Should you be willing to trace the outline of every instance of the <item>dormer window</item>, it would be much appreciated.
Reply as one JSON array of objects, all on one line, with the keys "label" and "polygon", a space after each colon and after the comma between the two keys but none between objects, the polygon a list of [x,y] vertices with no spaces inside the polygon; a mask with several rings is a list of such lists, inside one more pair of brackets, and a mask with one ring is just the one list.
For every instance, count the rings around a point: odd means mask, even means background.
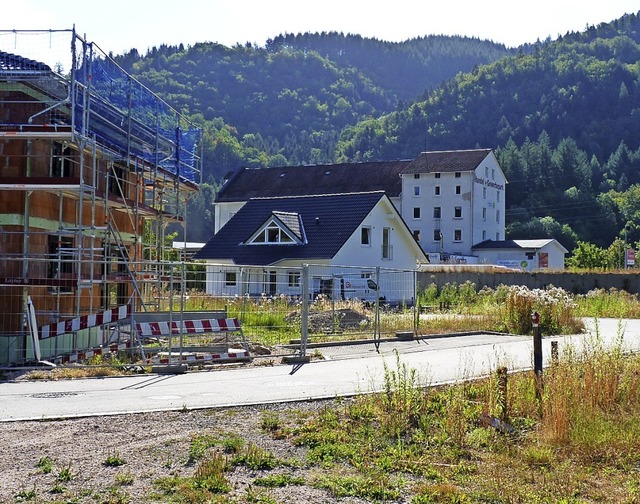
[{"label": "dormer window", "polygon": [[298,245],[306,242],[305,236],[301,220],[299,215],[294,213],[274,212],[271,217],[244,243],[248,245]]},{"label": "dormer window", "polygon": [[296,241],[274,222],[273,222],[261,230],[250,242],[254,244],[290,244]]}]

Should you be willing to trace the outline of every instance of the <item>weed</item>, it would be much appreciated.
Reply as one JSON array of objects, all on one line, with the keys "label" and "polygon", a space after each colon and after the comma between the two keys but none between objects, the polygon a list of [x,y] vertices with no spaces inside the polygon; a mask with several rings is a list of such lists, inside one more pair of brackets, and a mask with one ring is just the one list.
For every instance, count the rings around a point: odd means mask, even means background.
[{"label": "weed", "polygon": [[133,485],[134,479],[135,479],[132,473],[128,472],[123,472],[125,473],[120,473],[116,474],[115,479],[117,484],[123,486]]},{"label": "weed", "polygon": [[56,478],[58,482],[63,483],[71,481],[73,479],[73,475],[71,469],[71,463],[69,463],[69,465],[65,468],[61,469]]},{"label": "weed", "polygon": [[210,435],[204,435],[194,436],[191,441],[189,448],[189,462],[191,463],[204,457],[207,450],[211,447],[215,446],[217,442],[216,438]]},{"label": "weed", "polygon": [[265,412],[261,417],[261,426],[262,430],[272,433],[276,432],[280,427],[280,419],[277,413],[271,412]]},{"label": "weed", "polygon": [[37,493],[34,484],[34,488],[32,489],[19,491],[15,496],[16,502],[22,502],[36,500],[37,498]]},{"label": "weed", "polygon": [[281,465],[285,465],[283,461],[278,460],[272,453],[261,448],[254,444],[249,444],[242,453],[237,454],[233,459],[233,465],[242,465],[254,470],[270,470]]},{"label": "weed", "polygon": [[273,488],[278,487],[283,487],[293,485],[305,485],[305,480],[301,477],[296,477],[289,474],[276,474],[254,479],[253,484],[260,486]]},{"label": "weed", "polygon": [[327,489],[332,495],[338,498],[355,497],[376,501],[397,500],[400,495],[400,490],[397,485],[384,475],[364,476],[357,475],[353,476],[327,475],[319,478],[314,485],[317,488]]},{"label": "weed", "polygon": [[237,453],[241,450],[244,445],[244,440],[241,436],[231,433],[227,433],[221,441],[221,445],[226,453]]},{"label": "weed", "polygon": [[114,453],[109,454],[105,460],[103,461],[103,465],[107,466],[108,467],[117,467],[121,466],[125,464],[125,460],[121,457],[117,451],[112,452]]},{"label": "weed", "polygon": [[213,493],[225,493],[229,492],[231,488],[224,473],[228,470],[229,465],[227,459],[223,455],[216,453],[211,457],[204,460],[198,464],[194,473],[193,480],[194,487],[198,489],[203,489]]},{"label": "weed", "polygon": [[46,456],[42,456],[38,461],[36,465],[37,469],[38,467],[42,473],[47,474],[51,473],[53,469],[53,461],[50,457]]}]

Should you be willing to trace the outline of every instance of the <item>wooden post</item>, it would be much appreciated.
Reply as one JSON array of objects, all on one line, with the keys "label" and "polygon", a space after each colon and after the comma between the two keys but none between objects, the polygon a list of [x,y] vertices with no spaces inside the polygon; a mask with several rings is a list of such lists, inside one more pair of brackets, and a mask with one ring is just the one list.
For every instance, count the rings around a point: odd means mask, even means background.
[{"label": "wooden post", "polygon": [[498,400],[497,400],[500,411],[499,410],[500,420],[506,422],[508,418],[507,393],[507,367],[501,367],[497,369],[498,381]]}]

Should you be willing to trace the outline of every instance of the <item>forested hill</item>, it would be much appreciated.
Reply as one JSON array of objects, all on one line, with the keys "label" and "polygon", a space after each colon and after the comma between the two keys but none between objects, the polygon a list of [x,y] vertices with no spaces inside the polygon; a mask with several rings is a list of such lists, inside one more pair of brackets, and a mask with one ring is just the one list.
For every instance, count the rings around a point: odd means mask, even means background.
[{"label": "forested hill", "polygon": [[[280,35],[261,47],[249,44],[229,48],[212,42],[186,47],[161,46],[142,56],[135,51],[115,57],[122,66],[200,124],[205,131],[204,179],[218,181],[225,173],[243,166],[258,167],[354,161],[408,159],[425,150],[493,147],[509,180],[507,195],[507,234],[508,238],[555,237],[570,251],[581,241],[612,248],[609,256],[619,258],[620,238],[626,235],[633,244],[640,242],[640,17],[632,14],[561,37],[513,49],[473,38],[433,36],[395,43],[336,33]],[[194,200],[199,216],[209,215],[212,185],[204,184],[201,198]],[[190,225],[190,240],[207,239],[213,226],[210,221],[198,229]]]},{"label": "forested hill", "polygon": [[503,45],[468,37],[433,36],[395,43],[336,33],[283,35],[268,41],[263,48],[248,44],[230,48],[214,43],[202,43],[189,47],[164,45],[141,55],[135,50],[115,58],[118,63],[180,110],[194,116],[207,129],[206,173],[217,178],[240,166],[259,166],[334,162],[337,139],[342,129],[365,119],[377,118],[394,110],[403,103],[414,101],[456,74],[498,59],[512,52]]},{"label": "forested hill", "polygon": [[378,119],[364,122],[344,130],[338,149],[338,160],[359,160],[409,158],[424,150],[459,149],[481,146],[494,148],[509,180],[507,194],[507,235],[511,238],[556,237],[571,251],[580,239],[606,248],[617,238],[623,238],[626,225],[629,241],[640,241],[640,76],[640,18],[634,14],[547,42],[461,74],[441,85],[426,97]]}]

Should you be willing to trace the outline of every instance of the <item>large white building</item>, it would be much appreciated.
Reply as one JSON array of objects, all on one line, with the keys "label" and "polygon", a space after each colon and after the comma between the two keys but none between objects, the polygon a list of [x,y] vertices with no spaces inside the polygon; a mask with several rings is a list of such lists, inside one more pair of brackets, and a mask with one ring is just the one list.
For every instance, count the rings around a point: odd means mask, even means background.
[{"label": "large white building", "polygon": [[503,241],[505,235],[505,196],[506,178],[491,149],[474,149],[476,150],[424,152],[402,170],[401,215],[430,257],[475,262],[471,251],[474,245],[487,240]]},{"label": "large white building", "polygon": [[254,169],[243,169],[231,176],[223,186],[215,202],[215,234],[253,198],[272,198],[329,194],[342,194],[383,191],[394,206],[432,263],[447,262],[474,263],[479,262],[473,246],[486,241],[501,241],[505,239],[505,193],[507,180],[491,148],[470,150],[422,152],[416,159],[395,161]]}]

